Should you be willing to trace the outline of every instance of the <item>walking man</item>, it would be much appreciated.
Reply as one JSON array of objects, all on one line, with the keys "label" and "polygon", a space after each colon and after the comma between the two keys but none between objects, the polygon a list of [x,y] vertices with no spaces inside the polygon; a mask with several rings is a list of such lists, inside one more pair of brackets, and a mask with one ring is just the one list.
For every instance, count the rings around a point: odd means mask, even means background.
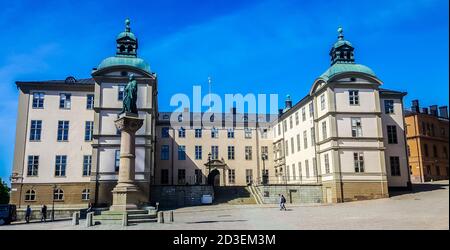
[{"label": "walking man", "polygon": [[285,210],[287,210],[285,206],[286,200],[284,196],[285,195],[279,194],[280,198],[280,211],[283,210],[287,211]]},{"label": "walking man", "polygon": [[42,222],[46,222],[47,214],[47,208],[45,204],[44,204],[41,209],[41,222],[44,221]]},{"label": "walking man", "polygon": [[32,209],[31,211],[30,205],[27,205],[25,216],[26,223],[29,223],[31,215]]}]

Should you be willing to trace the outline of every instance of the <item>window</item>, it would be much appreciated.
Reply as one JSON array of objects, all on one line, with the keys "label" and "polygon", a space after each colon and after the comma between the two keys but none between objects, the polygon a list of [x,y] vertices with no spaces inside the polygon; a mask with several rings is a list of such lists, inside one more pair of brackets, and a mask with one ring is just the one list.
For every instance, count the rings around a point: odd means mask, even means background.
[{"label": "window", "polygon": [[161,160],[169,160],[169,145],[162,145],[161,148]]},{"label": "window", "polygon": [[26,193],[25,191],[25,201],[35,201],[36,199],[36,191],[35,191],[31,189],[29,191],[28,189]]},{"label": "window", "polygon": [[393,114],[394,112],[394,101],[392,100],[384,100],[385,115],[386,114]]},{"label": "window", "polygon": [[195,184],[197,185],[202,184],[203,180],[203,177],[202,170],[198,169],[195,169]]},{"label": "window", "polygon": [[326,121],[325,121],[323,122],[322,123],[322,136],[323,140],[327,139],[327,128]]},{"label": "window", "polygon": [[35,201],[36,199],[36,194],[35,190],[27,190],[25,194],[25,201]]},{"label": "window", "polygon": [[328,154],[325,154],[324,157],[325,173],[328,174],[330,173],[329,156]]},{"label": "window", "polygon": [[168,184],[169,182],[169,173],[168,169],[162,169],[161,172],[161,184]]},{"label": "window", "polygon": [[278,135],[281,135],[281,125],[279,122],[278,127]]},{"label": "window", "polygon": [[264,160],[268,160],[268,154],[269,156],[268,151],[268,146],[261,146],[261,151],[262,159]]},{"label": "window", "polygon": [[318,172],[316,159],[314,156],[312,160],[313,166],[313,172],[314,176],[318,176]]},{"label": "window", "polygon": [[227,138],[234,138],[234,129],[233,128],[229,128],[228,130],[227,128]]},{"label": "window", "polygon": [[183,185],[186,184],[186,173],[185,169],[178,169],[178,183],[179,185]]},{"label": "window", "polygon": [[163,127],[161,131],[161,134],[162,138],[169,138],[169,127]]},{"label": "window", "polygon": [[178,122],[182,122],[183,120],[183,115],[181,114],[179,115],[178,116]]},{"label": "window", "polygon": [[436,159],[438,156],[438,154],[436,145],[433,145],[433,155]]},{"label": "window", "polygon": [[364,157],[362,152],[355,152],[354,155],[354,162],[355,172],[358,173],[363,173],[364,171]]},{"label": "window", "polygon": [[69,121],[58,121],[58,129],[57,140],[60,141],[68,141],[69,125]]},{"label": "window", "polygon": [[252,147],[250,146],[245,146],[245,160],[252,160]]},{"label": "window", "polygon": [[211,146],[211,159],[213,160],[217,160],[219,157],[219,153],[218,146]]},{"label": "window", "polygon": [[426,135],[426,126],[425,122],[422,122],[422,134],[425,135]]},{"label": "window", "polygon": [[297,179],[296,175],[296,171],[295,164],[293,164],[292,167],[292,177],[294,178],[291,178],[295,181]]},{"label": "window", "polygon": [[41,136],[42,122],[41,120],[33,120],[31,121],[30,134],[30,141],[39,141],[41,140]]},{"label": "window", "polygon": [[185,138],[186,136],[186,130],[182,127],[178,130],[178,134],[179,138]]},{"label": "window", "polygon": [[70,109],[71,107],[71,94],[63,93],[61,93],[60,96],[60,102],[59,107],[62,109]]},{"label": "window", "polygon": [[297,140],[297,151],[301,151],[301,147],[300,134],[297,134],[296,138]]},{"label": "window", "polygon": [[434,124],[431,124],[431,135],[434,136],[435,136],[435,129]]},{"label": "window", "polygon": [[218,133],[218,129],[216,128],[212,128],[211,131],[211,138],[218,138],[219,134]]},{"label": "window", "polygon": [[90,198],[90,189],[83,189],[82,192],[82,200],[85,201],[89,200]]},{"label": "window", "polygon": [[448,159],[448,154],[447,147],[444,146],[443,149],[444,158],[447,159]]},{"label": "window", "polygon": [[300,181],[302,180],[302,169],[301,162],[298,162],[298,170]]},{"label": "window", "polygon": [[398,143],[397,136],[396,126],[394,125],[395,126],[388,125],[387,128],[388,140],[388,144],[396,144]]},{"label": "window", "polygon": [[43,108],[44,106],[44,100],[45,94],[42,92],[36,92],[32,94],[34,95],[33,96],[32,107],[35,109]]},{"label": "window", "polygon": [[234,184],[235,182],[235,170],[233,169],[229,169],[228,172],[228,180],[229,184]]},{"label": "window", "polygon": [[440,176],[441,175],[440,168],[437,164],[435,167],[436,169],[436,175]]},{"label": "window", "polygon": [[426,144],[424,144],[424,153],[427,158],[429,156],[428,145]]},{"label": "window", "polygon": [[399,157],[395,156],[391,156],[390,159],[391,176],[401,176],[400,168],[400,164]]},{"label": "window", "polygon": [[302,121],[306,121],[306,110],[304,106],[302,109]]},{"label": "window", "polygon": [[359,91],[357,90],[349,90],[349,104],[352,105],[359,105]]},{"label": "window", "polygon": [[90,176],[91,174],[91,170],[92,156],[90,155],[84,155],[83,158],[83,176]]},{"label": "window", "polygon": [[39,160],[39,156],[31,155],[29,156],[28,157],[28,161],[27,176],[37,176],[38,174]]},{"label": "window", "polygon": [[352,137],[362,137],[362,133],[361,118],[351,118],[351,125],[352,133]]},{"label": "window", "polygon": [[287,130],[287,122],[285,119],[283,122],[283,127],[285,133]]},{"label": "window", "polygon": [[321,110],[325,110],[325,106],[326,108],[325,103],[325,94],[323,94],[320,96]]},{"label": "window", "polygon": [[86,109],[89,109],[90,110],[94,108],[94,95],[87,95],[87,100],[86,98],[87,102],[86,105]]},{"label": "window", "polygon": [[409,144],[407,147],[407,156],[410,157],[411,155],[411,150]]},{"label": "window", "polygon": [[426,167],[427,173],[427,175],[431,175],[431,168],[428,164]]},{"label": "window", "polygon": [[314,146],[315,144],[315,131],[313,126],[310,130],[311,134],[310,132],[311,138],[311,146]]},{"label": "window", "polygon": [[303,134],[304,145],[304,149],[307,149],[308,145],[307,136],[307,131],[304,131]]},{"label": "window", "polygon": [[289,117],[289,121],[290,129],[294,128],[293,127],[293,117],[291,116]]},{"label": "window", "polygon": [[53,196],[55,201],[63,201],[64,199],[64,194],[63,190],[58,188],[59,189],[55,189],[54,192],[54,196]]},{"label": "window", "polygon": [[288,156],[289,154],[289,149],[288,140],[286,140],[285,143],[285,155]]},{"label": "window", "polygon": [[307,160],[305,160],[305,170],[306,178],[310,178],[309,163],[309,161]]},{"label": "window", "polygon": [[245,135],[245,139],[251,139],[252,137],[252,130],[250,128],[246,128],[244,129]]},{"label": "window", "polygon": [[55,165],[55,176],[62,177],[63,177],[66,175],[66,171],[67,157],[66,155],[58,155],[56,156]]},{"label": "window", "polygon": [[285,176],[287,181],[291,180],[290,179],[290,165],[287,165],[286,168],[286,176]]},{"label": "window", "polygon": [[253,182],[253,173],[252,169],[246,169],[246,183],[249,184]]},{"label": "window", "polygon": [[116,172],[120,171],[119,170],[120,164],[120,150],[115,150],[115,159],[114,157],[115,161],[114,166]]},{"label": "window", "polygon": [[292,136],[290,140],[291,143],[290,147],[291,145],[291,153],[294,154],[295,152],[294,142],[294,138]]},{"label": "window", "polygon": [[235,158],[235,147],[233,146],[228,146],[228,160],[234,160]]},{"label": "window", "polygon": [[267,139],[268,137],[268,129],[261,129],[261,138],[263,139]]},{"label": "window", "polygon": [[182,145],[179,145],[178,148],[178,160],[186,160],[186,154],[185,149],[186,151],[186,146]]},{"label": "window", "polygon": [[195,138],[201,138],[202,136],[202,129],[195,129]]},{"label": "window", "polygon": [[118,101],[123,101],[124,97],[124,95],[125,85],[119,85],[118,88]]},{"label": "window", "polygon": [[201,160],[202,158],[202,146],[200,146],[196,145],[195,148],[195,159],[197,160]]},{"label": "window", "polygon": [[295,114],[295,124],[298,125],[299,125],[299,115],[297,111]]},{"label": "window", "polygon": [[312,101],[309,105],[309,112],[310,118],[313,118],[314,116],[314,108],[313,103]]},{"label": "window", "polygon": [[93,121],[86,121],[85,124],[85,141],[91,141],[93,137]]}]

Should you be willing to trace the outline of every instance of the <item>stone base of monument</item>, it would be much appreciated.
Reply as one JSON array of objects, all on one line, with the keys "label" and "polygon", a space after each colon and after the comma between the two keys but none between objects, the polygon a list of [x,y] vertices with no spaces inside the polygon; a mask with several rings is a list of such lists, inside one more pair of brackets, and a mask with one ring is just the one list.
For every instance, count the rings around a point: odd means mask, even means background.
[{"label": "stone base of monument", "polygon": [[110,207],[110,211],[121,211],[134,210],[138,209],[138,205],[136,205],[143,201],[142,200],[140,196],[142,196],[142,195],[139,189],[135,185],[129,184],[131,185],[123,185],[119,186],[119,185],[114,188],[112,192],[113,196],[113,200],[112,204],[114,204]]}]

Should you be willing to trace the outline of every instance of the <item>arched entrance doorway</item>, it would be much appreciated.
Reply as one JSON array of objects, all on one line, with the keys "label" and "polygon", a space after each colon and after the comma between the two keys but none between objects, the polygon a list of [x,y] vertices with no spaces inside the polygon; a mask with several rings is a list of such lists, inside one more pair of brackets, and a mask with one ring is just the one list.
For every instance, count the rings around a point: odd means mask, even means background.
[{"label": "arched entrance doorway", "polygon": [[219,170],[215,169],[211,171],[211,172],[208,176],[208,185],[216,186],[220,186],[220,174]]}]

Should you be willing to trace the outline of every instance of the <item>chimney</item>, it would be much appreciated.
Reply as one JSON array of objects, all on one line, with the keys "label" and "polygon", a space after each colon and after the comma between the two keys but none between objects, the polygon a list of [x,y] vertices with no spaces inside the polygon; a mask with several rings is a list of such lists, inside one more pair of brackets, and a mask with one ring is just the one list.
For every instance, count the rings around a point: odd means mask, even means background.
[{"label": "chimney", "polygon": [[412,102],[411,111],[416,113],[420,113],[419,100],[413,100]]},{"label": "chimney", "polygon": [[437,105],[433,105],[431,106],[430,107],[430,114],[436,117],[438,117],[438,107]]},{"label": "chimney", "polygon": [[285,101],[285,110],[287,110],[291,108],[292,108],[292,100],[290,95],[287,95]]},{"label": "chimney", "polygon": [[428,108],[422,108],[422,113],[424,114],[428,114]]},{"label": "chimney", "polygon": [[448,111],[448,107],[446,106],[442,106],[440,107],[439,108],[439,117],[445,118],[448,119],[449,117]]}]

